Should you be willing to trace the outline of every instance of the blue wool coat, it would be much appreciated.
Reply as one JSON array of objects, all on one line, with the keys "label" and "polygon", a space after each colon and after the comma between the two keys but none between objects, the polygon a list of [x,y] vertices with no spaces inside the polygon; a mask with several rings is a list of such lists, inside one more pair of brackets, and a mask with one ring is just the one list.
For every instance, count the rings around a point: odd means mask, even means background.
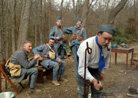
[{"label": "blue wool coat", "polygon": [[[77,34],[78,38],[79,36],[83,37],[83,41],[84,40],[87,38],[86,33],[86,29],[84,27],[81,34],[81,28],[83,27],[79,27],[76,25],[77,26],[73,26],[68,28],[63,28],[65,29],[65,33],[69,34],[73,34],[77,32],[79,30],[80,30]],[[77,39],[72,39],[70,44],[70,48],[72,48],[75,44],[80,45],[81,42]]]},{"label": "blue wool coat", "polygon": [[[46,44],[43,44],[33,49],[33,51],[34,55],[39,54],[40,51],[40,54],[43,58],[43,55],[47,55],[45,56],[49,57],[49,51],[51,51],[48,46],[46,50]],[[58,61],[56,60],[60,59],[57,52],[56,51],[55,58],[55,59],[51,61]],[[46,65],[48,66],[50,61],[52,60],[50,59],[46,59],[48,60],[45,60]],[[40,62],[41,66],[43,64],[44,60]],[[50,47],[54,50],[55,50],[55,47],[54,46]]]}]

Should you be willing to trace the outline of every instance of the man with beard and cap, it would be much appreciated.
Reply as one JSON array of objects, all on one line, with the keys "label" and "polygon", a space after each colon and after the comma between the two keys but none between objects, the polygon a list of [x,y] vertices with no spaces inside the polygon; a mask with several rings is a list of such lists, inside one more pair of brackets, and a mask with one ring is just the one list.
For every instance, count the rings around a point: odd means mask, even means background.
[{"label": "man with beard and cap", "polygon": [[66,51],[66,43],[65,32],[64,34],[65,31],[62,25],[62,18],[61,17],[57,17],[56,20],[56,26],[53,27],[50,32],[49,37],[54,37],[56,39],[55,44],[56,45],[54,45],[57,51],[58,55],[60,55],[62,60],[63,59],[64,59],[67,54]]},{"label": "man with beard and cap", "polygon": [[74,64],[75,78],[77,75],[77,68],[78,64],[77,59],[77,51],[82,41],[86,39],[87,38],[86,33],[86,29],[81,26],[82,24],[82,19],[81,18],[77,18],[77,20],[76,25],[68,28],[65,28],[66,33],[65,31],[65,33],[70,34],[72,34],[72,39],[70,43],[70,48],[73,54],[74,58]]},{"label": "man with beard and cap", "polygon": [[[101,89],[102,85],[100,81],[103,80],[104,80],[104,73],[105,69],[107,69],[110,63],[110,55],[111,51],[110,50],[111,46],[111,42],[114,35],[116,31],[116,30],[113,26],[109,25],[100,25],[99,27],[99,31],[97,35],[89,38],[84,41],[81,43],[79,48],[77,52],[79,62],[78,67],[77,81],[79,85],[78,94],[78,98],[84,98],[84,75],[85,57],[85,50],[87,47],[86,43],[88,42],[88,46],[92,49],[92,54],[88,54],[88,52],[87,51],[86,62],[86,81],[87,79],[90,83],[91,87],[91,98],[101,98]],[[86,86],[86,98],[88,98],[89,86]]]}]

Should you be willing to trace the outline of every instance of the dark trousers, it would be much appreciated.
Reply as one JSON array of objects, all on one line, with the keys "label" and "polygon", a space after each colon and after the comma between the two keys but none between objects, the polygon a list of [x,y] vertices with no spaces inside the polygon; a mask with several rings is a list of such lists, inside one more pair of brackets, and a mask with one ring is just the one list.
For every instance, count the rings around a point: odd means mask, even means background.
[{"label": "dark trousers", "polygon": [[[79,74],[77,78],[79,86],[78,94],[78,98],[84,98],[84,78],[82,78]],[[91,98],[101,98],[101,91],[102,90],[98,91],[95,89],[93,84],[91,82]],[[93,75],[92,76],[98,80],[100,80],[100,77],[98,69],[96,69],[88,68],[89,72]],[[89,87],[87,85],[86,90],[86,98],[88,98]]]}]

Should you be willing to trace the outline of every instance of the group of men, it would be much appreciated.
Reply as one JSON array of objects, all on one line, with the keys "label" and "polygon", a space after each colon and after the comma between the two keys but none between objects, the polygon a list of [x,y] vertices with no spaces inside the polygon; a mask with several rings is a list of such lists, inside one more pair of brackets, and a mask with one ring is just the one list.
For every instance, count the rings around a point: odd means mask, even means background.
[{"label": "group of men", "polygon": [[[30,62],[29,62],[27,57],[29,52],[31,52],[32,46],[31,42],[27,41],[24,42],[23,47],[20,48],[25,52],[20,51],[16,51],[11,58],[10,62],[14,64],[20,64],[21,66],[21,76],[16,78],[20,83],[25,77],[29,75],[30,77],[30,87],[32,92],[35,88],[35,83],[38,73],[37,68],[33,65],[35,65],[37,60],[39,60],[41,65],[45,68],[48,69],[53,69],[53,79],[52,83],[57,86],[61,84],[57,80],[64,81],[63,75],[65,70],[66,63],[63,60],[66,54],[66,44],[67,38],[65,37],[65,33],[68,34],[72,34],[72,38],[70,42],[70,46],[69,46],[73,54],[74,60],[74,66],[75,78],[78,84],[78,98],[84,98],[84,67],[86,66],[86,80],[90,80],[89,81],[91,85],[91,98],[101,98],[101,92],[100,87],[101,89],[102,85],[100,81],[104,79],[104,71],[109,65],[110,59],[110,55],[111,41],[116,31],[114,27],[110,25],[102,25],[99,27],[99,31],[97,35],[86,39],[87,38],[86,33],[86,29],[81,26],[82,24],[82,19],[80,18],[77,19],[76,25],[68,28],[63,27],[62,24],[62,18],[57,16],[56,21],[56,26],[51,29],[49,36],[49,43],[44,44],[37,47],[33,49],[34,57]],[[92,54],[86,54],[87,58],[85,62],[85,50],[87,47],[86,43],[88,42],[88,46],[92,49]],[[88,85],[86,88],[86,98],[88,97],[89,87]],[[86,65],[85,64],[86,61]]]}]

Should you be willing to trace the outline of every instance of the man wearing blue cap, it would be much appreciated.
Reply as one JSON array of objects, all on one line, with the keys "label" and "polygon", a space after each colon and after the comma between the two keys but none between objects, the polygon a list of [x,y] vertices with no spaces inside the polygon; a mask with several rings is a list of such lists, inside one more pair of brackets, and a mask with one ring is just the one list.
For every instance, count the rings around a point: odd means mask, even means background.
[{"label": "man wearing blue cap", "polygon": [[81,42],[87,38],[86,33],[86,29],[81,26],[82,24],[82,19],[81,18],[77,18],[77,20],[76,25],[69,28],[65,28],[66,33],[65,31],[65,33],[70,34],[72,34],[72,39],[70,43],[70,48],[73,54],[74,58],[74,64],[75,78],[77,74],[77,64],[78,66],[77,57],[77,51],[79,47]]},{"label": "man wearing blue cap", "polygon": [[[78,98],[84,98],[84,75],[85,57],[85,49],[87,48],[86,43],[87,42],[88,42],[88,46],[92,49],[92,54],[88,54],[87,52],[86,67],[86,80],[89,80],[91,87],[91,98],[101,98],[101,89],[102,85],[100,81],[104,79],[104,73],[105,69],[107,69],[109,65],[110,61],[110,54],[111,42],[114,35],[116,31],[116,30],[113,26],[109,25],[102,25],[99,27],[99,31],[97,35],[98,36],[94,36],[87,39],[81,43],[79,48],[77,52],[79,62],[78,67],[78,73],[77,78],[79,86],[78,94]],[[89,86],[86,86],[86,98],[88,98]]]},{"label": "man wearing blue cap", "polygon": [[62,25],[62,18],[61,17],[57,17],[56,20],[56,26],[55,26],[51,29],[49,37],[53,37],[57,40],[56,41],[55,45],[54,45],[57,51],[58,55],[61,55],[61,59],[65,59],[64,58],[67,53],[66,52],[66,43],[65,32],[64,34],[65,31]]},{"label": "man wearing blue cap", "polygon": [[48,44],[44,44],[33,49],[33,52],[35,55],[38,54],[38,56],[40,51],[41,58],[39,58],[40,62],[41,65],[48,70],[52,68],[53,68],[53,79],[52,84],[57,85],[55,86],[59,86],[60,85],[57,80],[57,76],[59,76],[59,80],[63,81],[64,79],[63,80],[63,76],[65,69],[65,64],[66,66],[65,62],[60,59],[57,52],[56,51],[55,46],[54,48],[55,40],[56,40],[55,37],[50,37],[49,42]]}]

